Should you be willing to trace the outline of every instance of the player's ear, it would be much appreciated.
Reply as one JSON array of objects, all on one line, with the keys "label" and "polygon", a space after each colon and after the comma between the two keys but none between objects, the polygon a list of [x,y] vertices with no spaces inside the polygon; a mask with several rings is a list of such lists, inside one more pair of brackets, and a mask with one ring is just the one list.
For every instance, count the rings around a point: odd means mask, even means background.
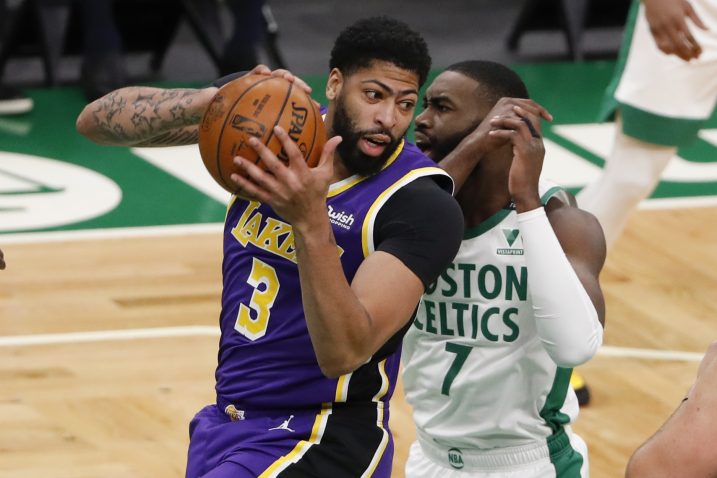
[{"label": "player's ear", "polygon": [[339,93],[341,89],[344,79],[344,77],[338,68],[333,68],[330,73],[326,86],[326,98],[330,101],[335,100]]}]

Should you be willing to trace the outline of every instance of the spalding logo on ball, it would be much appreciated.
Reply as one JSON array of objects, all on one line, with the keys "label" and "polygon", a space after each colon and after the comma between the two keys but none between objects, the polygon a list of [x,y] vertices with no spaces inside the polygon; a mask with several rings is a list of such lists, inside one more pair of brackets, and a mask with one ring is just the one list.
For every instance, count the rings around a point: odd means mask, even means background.
[{"label": "spalding logo on ball", "polygon": [[281,126],[298,146],[309,166],[313,168],[318,162],[327,137],[319,109],[306,92],[283,78],[260,75],[247,75],[232,81],[221,87],[205,112],[199,128],[199,148],[204,164],[214,179],[226,190],[233,193],[237,187],[230,177],[232,173],[243,174],[233,163],[233,157],[240,156],[262,167],[261,159],[256,152],[248,143],[250,137],[256,137],[283,161],[288,162],[287,156],[274,132],[274,126]]}]

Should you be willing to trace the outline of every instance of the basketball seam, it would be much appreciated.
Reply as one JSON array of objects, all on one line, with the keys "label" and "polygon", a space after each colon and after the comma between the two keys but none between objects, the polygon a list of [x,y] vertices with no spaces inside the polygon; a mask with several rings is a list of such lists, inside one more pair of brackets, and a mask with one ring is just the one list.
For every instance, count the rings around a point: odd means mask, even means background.
[{"label": "basketball seam", "polygon": [[[309,107],[312,111],[314,126],[314,133],[312,137],[312,142],[310,147],[307,152],[305,160],[308,161],[311,156],[311,154],[316,143],[316,138],[319,131],[319,127],[317,122],[316,113],[316,109],[312,101],[311,97],[307,94],[308,99],[309,103]],[[321,118],[319,121],[323,121]]]},{"label": "basketball seam", "polygon": [[[229,184],[224,177],[221,165],[221,151],[222,139],[226,126],[232,115],[228,114],[225,119],[218,137],[215,158],[217,167],[217,171],[222,183],[230,190],[236,190],[236,188]],[[275,78],[270,76],[264,79],[257,81],[245,90],[230,107],[229,112],[233,111],[236,105],[243,97],[247,93],[262,82]]]},{"label": "basketball seam", "polygon": [[[287,92],[284,101],[278,114],[275,121],[274,125],[271,129],[270,134],[264,144],[268,147],[268,145],[272,138],[274,133],[274,128],[277,126],[283,115],[283,112],[289,99],[291,95],[291,91],[293,87],[293,83],[289,83]],[[259,165],[262,158],[258,155],[255,165]]]}]

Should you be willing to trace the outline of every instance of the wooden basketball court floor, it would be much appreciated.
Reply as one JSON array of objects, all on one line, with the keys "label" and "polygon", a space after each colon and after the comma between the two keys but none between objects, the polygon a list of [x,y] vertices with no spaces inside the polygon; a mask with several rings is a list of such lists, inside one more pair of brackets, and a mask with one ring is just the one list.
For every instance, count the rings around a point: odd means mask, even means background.
[{"label": "wooden basketball court floor", "polygon": [[[0,476],[8,478],[52,477],[59,478],[157,478],[182,476],[188,440],[187,425],[194,413],[213,400],[213,373],[216,362],[218,305],[220,296],[221,233],[212,231],[197,234],[4,244],[8,267],[0,279],[0,321],[4,335],[0,341]],[[612,253],[601,278],[609,306],[604,349],[594,360],[580,368],[592,388],[593,402],[582,410],[575,428],[589,444],[592,475],[596,477],[620,477],[630,452],[659,426],[680,401],[693,380],[699,358],[711,341],[717,339],[715,323],[717,315],[717,230],[714,226],[715,207],[638,212]],[[403,476],[400,465],[414,433],[403,403],[395,403],[393,416],[397,447],[395,476]]]}]

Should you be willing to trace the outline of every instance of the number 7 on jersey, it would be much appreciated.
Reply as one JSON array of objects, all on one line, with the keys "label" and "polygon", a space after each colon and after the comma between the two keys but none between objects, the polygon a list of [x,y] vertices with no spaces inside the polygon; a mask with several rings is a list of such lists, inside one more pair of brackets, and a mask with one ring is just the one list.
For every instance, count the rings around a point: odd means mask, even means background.
[{"label": "number 7 on jersey", "polygon": [[445,348],[447,352],[456,354],[456,357],[448,370],[442,385],[441,392],[444,395],[449,396],[449,391],[452,384],[466,360],[472,349],[472,347],[449,342],[447,342]]}]

